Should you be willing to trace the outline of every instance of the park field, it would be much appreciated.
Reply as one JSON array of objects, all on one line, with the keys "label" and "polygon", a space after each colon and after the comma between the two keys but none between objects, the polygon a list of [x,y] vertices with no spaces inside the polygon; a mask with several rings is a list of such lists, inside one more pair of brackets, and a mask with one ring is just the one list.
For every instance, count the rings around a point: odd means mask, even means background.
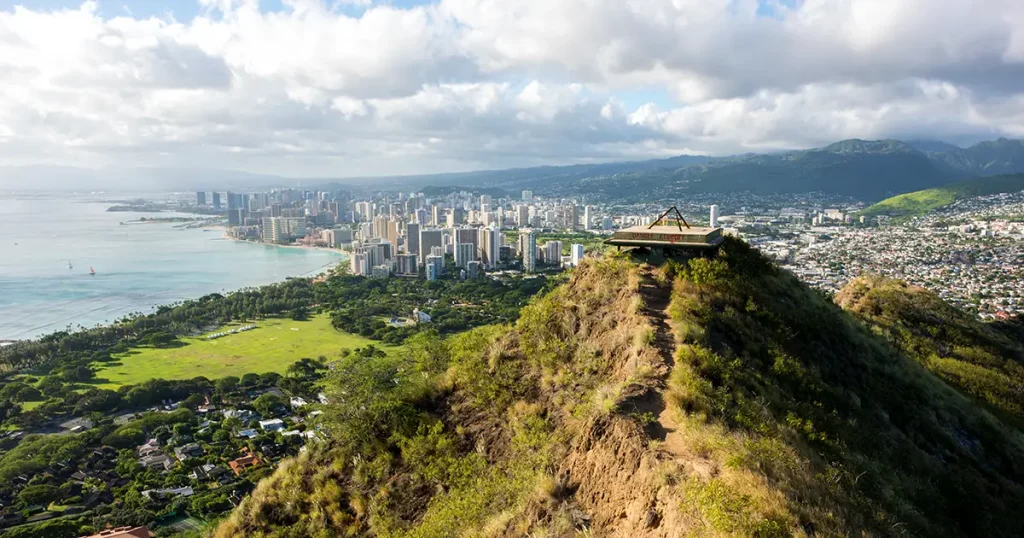
[{"label": "park field", "polygon": [[342,348],[353,349],[373,344],[390,353],[400,348],[393,346],[387,346],[363,337],[337,331],[331,324],[328,316],[320,315],[305,321],[295,321],[287,319],[269,319],[256,322],[259,328],[206,341],[205,335],[181,339],[185,346],[170,348],[137,348],[116,357],[116,362],[97,364],[96,379],[100,387],[114,389],[120,386],[136,384],[152,379],[189,379],[201,376],[212,380],[228,376],[241,376],[247,373],[285,372],[288,367],[299,359],[325,356],[329,359],[337,358]]}]

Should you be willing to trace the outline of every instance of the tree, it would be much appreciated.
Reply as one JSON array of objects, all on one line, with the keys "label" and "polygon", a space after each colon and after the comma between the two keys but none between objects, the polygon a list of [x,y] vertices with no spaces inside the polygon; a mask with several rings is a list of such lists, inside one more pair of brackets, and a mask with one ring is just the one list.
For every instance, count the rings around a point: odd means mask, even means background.
[{"label": "tree", "polygon": [[270,416],[279,407],[285,405],[282,399],[276,395],[271,393],[266,393],[261,395],[253,401],[253,406],[262,416]]},{"label": "tree", "polygon": [[230,442],[231,436],[230,431],[223,429],[218,429],[213,433],[212,437],[212,441],[217,444],[226,443]]},{"label": "tree", "polygon": [[79,366],[67,369],[62,372],[61,376],[65,381],[72,382],[83,382],[92,379],[95,375],[91,368],[85,365],[79,365]]},{"label": "tree", "polygon": [[141,444],[145,441],[146,437],[145,433],[140,429],[133,427],[123,427],[116,430],[102,439],[102,443],[118,449],[123,449],[132,448]]},{"label": "tree", "polygon": [[235,376],[227,376],[217,380],[215,383],[216,392],[222,395],[228,394],[237,389],[240,379]]},{"label": "tree", "polygon": [[197,408],[205,403],[205,399],[204,395],[198,393],[194,393],[189,396],[182,401],[181,406],[186,408],[193,409]]},{"label": "tree", "polygon": [[264,386],[272,386],[277,384],[282,377],[279,373],[275,372],[268,372],[260,375],[260,384]]},{"label": "tree", "polygon": [[40,390],[34,387],[26,385],[24,386],[17,392],[16,399],[21,402],[40,401],[44,398]]},{"label": "tree", "polygon": [[244,387],[251,387],[256,386],[259,382],[259,375],[254,373],[248,373],[243,375],[241,381],[240,385]]},{"label": "tree", "polygon": [[180,423],[174,425],[172,430],[175,436],[180,437],[191,436],[193,429],[191,424],[185,423]]},{"label": "tree", "polygon": [[59,498],[60,494],[59,488],[55,486],[44,484],[26,486],[18,495],[18,499],[20,503],[25,506],[40,505],[45,506]]}]

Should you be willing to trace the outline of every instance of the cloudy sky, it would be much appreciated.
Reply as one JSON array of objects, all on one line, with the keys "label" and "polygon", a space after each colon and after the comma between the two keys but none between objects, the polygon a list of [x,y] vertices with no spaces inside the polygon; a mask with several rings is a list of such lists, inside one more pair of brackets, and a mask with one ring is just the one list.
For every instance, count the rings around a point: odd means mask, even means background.
[{"label": "cloudy sky", "polygon": [[0,166],[173,167],[233,169],[298,177],[336,177],[420,173],[659,157],[683,153],[720,154],[810,147],[846,138],[928,138],[964,143],[1001,136],[1024,137],[1024,0],[440,0],[428,3],[411,0],[0,0]]}]

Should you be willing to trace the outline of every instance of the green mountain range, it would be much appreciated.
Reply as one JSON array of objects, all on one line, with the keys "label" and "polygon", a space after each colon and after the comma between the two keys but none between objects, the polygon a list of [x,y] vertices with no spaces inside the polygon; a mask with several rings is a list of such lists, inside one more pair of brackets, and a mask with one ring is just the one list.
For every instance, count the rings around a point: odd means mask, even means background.
[{"label": "green mountain range", "polygon": [[585,196],[592,200],[641,201],[653,199],[682,198],[689,194],[715,192],[796,193],[816,191],[845,195],[871,202],[902,193],[940,186],[973,177],[1024,172],[1024,141],[1003,139],[983,142],[964,148],[937,141],[862,140],[852,139],[813,149],[766,154],[748,154],[725,157],[711,157],[684,155],[658,160],[565,166],[555,166],[390,178],[417,188],[442,185],[500,190],[512,194],[524,189],[551,196]]},{"label": "green mountain range", "polygon": [[326,387],[329,400],[320,430],[328,439],[283,464],[217,528],[216,537],[372,536],[376,537],[669,536],[838,536],[1013,537],[1024,527],[1024,413],[1024,327],[1019,322],[987,325],[953,310],[928,291],[881,279],[857,279],[833,301],[809,288],[740,241],[728,239],[716,256],[656,263],[626,255],[583,263],[564,284],[526,306],[515,324],[488,326],[443,339],[424,334],[409,341],[405,354],[371,358],[352,356],[335,363]]},{"label": "green mountain range", "polygon": [[1024,174],[976,178],[946,185],[898,195],[888,198],[869,207],[859,214],[870,217],[882,215],[893,217],[908,217],[919,216],[947,206],[958,200],[980,196],[1003,193],[1016,192],[1024,190]]}]

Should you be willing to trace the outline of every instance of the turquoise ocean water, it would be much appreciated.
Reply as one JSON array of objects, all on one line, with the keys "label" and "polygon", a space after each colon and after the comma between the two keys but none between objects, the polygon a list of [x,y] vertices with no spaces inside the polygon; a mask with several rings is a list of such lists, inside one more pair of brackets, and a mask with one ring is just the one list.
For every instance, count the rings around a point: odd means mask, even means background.
[{"label": "turquoise ocean water", "polygon": [[[343,259],[340,253],[309,249],[283,248],[223,239],[222,230],[181,229],[172,224],[119,224],[144,217],[168,217],[174,214],[105,212],[110,204],[89,203],[70,197],[0,198],[0,340],[30,338],[67,327],[88,326],[110,322],[132,312],[150,312],[155,306],[215,293],[280,281],[287,277],[313,275]],[[90,265],[98,274],[89,276]]]}]

